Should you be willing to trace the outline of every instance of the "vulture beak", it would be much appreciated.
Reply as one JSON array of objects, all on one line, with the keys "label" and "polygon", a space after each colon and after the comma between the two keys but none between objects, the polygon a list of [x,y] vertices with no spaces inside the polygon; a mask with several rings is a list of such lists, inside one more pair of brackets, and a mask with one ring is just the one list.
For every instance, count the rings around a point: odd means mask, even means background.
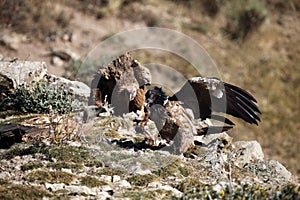
[{"label": "vulture beak", "polygon": [[136,88],[132,86],[129,86],[126,88],[129,95],[129,99],[130,101],[134,100],[135,96],[136,98],[137,92]]},{"label": "vulture beak", "polygon": [[148,100],[147,99],[144,103],[144,107],[151,107],[153,103],[150,99],[150,101]]}]

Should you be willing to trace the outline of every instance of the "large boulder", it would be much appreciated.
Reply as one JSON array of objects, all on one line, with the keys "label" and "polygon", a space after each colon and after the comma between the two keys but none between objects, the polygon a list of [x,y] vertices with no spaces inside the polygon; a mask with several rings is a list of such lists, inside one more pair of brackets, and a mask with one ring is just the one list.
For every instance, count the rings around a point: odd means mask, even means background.
[{"label": "large boulder", "polygon": [[14,89],[19,85],[23,84],[24,83],[29,83],[33,81],[38,81],[42,79],[46,75],[47,71],[47,67],[45,62],[34,61],[8,60],[3,60],[5,61],[0,61],[0,75],[1,79],[5,79],[10,82],[11,82]]},{"label": "large boulder", "polygon": [[48,74],[44,76],[46,77],[45,78],[50,84],[54,86],[58,86],[63,85],[71,91],[74,96],[74,102],[73,108],[80,106],[87,106],[88,100],[89,99],[91,90],[89,86],[82,82],[78,81],[72,81],[68,79],[62,77],[58,77],[54,75]]},{"label": "large boulder", "polygon": [[73,108],[75,107],[87,105],[88,97],[89,99],[90,90],[89,86],[81,82],[77,81],[72,81],[65,78],[55,76],[47,73],[47,66],[45,62],[31,61],[26,61],[7,59],[0,61],[0,104],[3,98],[14,92],[20,85],[24,84],[30,87],[34,82],[38,82],[42,80],[46,82],[49,87],[62,85],[70,90],[74,96],[74,102]]}]

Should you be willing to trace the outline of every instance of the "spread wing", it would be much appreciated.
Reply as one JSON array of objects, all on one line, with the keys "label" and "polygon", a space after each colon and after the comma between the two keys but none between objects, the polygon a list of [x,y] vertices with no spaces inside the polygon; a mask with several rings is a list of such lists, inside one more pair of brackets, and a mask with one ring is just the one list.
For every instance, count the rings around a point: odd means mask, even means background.
[{"label": "spread wing", "polygon": [[[258,121],[260,121],[259,113],[260,115],[261,113],[256,103],[256,100],[251,94],[244,90],[236,86],[223,82],[216,78],[209,78],[195,77],[188,80],[184,86],[173,96],[170,99],[183,101],[185,106],[190,108],[194,111],[195,117],[200,117],[201,119],[210,118],[219,118],[221,116],[215,115],[217,116],[212,115],[212,112],[219,112],[228,114],[238,118],[240,118],[249,123],[258,125]],[[232,123],[229,119],[224,118],[226,123]]]}]

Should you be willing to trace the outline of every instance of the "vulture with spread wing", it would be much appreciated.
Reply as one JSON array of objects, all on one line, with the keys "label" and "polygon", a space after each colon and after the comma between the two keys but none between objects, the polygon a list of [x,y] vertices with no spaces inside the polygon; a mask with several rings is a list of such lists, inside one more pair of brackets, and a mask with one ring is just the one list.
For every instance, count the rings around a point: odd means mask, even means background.
[{"label": "vulture with spread wing", "polygon": [[[181,153],[185,152],[193,143],[193,136],[198,135],[204,135],[208,133],[218,133],[229,130],[233,127],[234,123],[230,120],[220,115],[213,114],[214,112],[225,113],[241,119],[251,124],[257,124],[260,119],[259,114],[261,113],[258,107],[257,107],[255,98],[249,93],[239,87],[223,82],[216,78],[209,78],[195,77],[188,80],[187,82],[177,93],[170,97],[168,97],[162,89],[163,88],[155,87],[147,91],[145,104],[149,111],[150,115],[150,119],[154,121],[159,131],[160,136],[168,142],[173,141],[178,152]],[[220,125],[199,124],[199,120],[195,120],[200,117],[200,122],[208,118],[212,118],[218,121],[222,121],[229,125]]]},{"label": "vulture with spread wing", "polygon": [[259,114],[261,114],[260,110],[256,104],[256,100],[251,94],[244,90],[238,87],[222,81],[216,78],[193,77],[187,81],[183,87],[175,94],[169,98],[170,101],[179,100],[183,102],[183,106],[192,110],[196,119],[200,117],[203,120],[207,118],[211,118],[222,121],[230,125],[234,125],[234,123],[228,119],[213,113],[225,113],[241,119],[251,124],[256,124],[257,126],[260,119]]},{"label": "vulture with spread wing", "polygon": [[149,69],[143,66],[137,61],[131,57],[129,53],[120,56],[107,65],[100,67],[93,80],[91,86],[92,90],[91,91],[89,105],[95,105],[101,108],[105,103],[112,104],[113,107],[115,107],[115,114],[120,115],[127,112],[135,111],[139,110],[143,110],[144,106],[145,96],[145,85],[151,84],[151,75]]}]

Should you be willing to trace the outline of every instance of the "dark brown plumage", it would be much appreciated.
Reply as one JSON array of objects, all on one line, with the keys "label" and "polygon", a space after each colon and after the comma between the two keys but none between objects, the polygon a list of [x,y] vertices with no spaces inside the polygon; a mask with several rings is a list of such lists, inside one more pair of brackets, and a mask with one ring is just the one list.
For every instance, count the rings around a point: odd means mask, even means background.
[{"label": "dark brown plumage", "polygon": [[224,120],[225,123],[233,125],[235,124],[228,119],[212,113],[214,112],[225,113],[244,120],[249,123],[258,125],[258,121],[260,121],[259,113],[260,115],[261,113],[256,103],[256,100],[251,94],[244,90],[236,86],[223,82],[216,78],[208,78],[196,77],[189,79],[186,83],[176,94],[169,98],[169,100],[179,100],[184,102],[184,107],[190,108],[194,111],[195,118],[199,118],[199,117],[203,120],[207,118],[214,118],[218,120]]},{"label": "dark brown plumage", "polygon": [[95,105],[101,108],[104,104],[106,100],[108,104],[111,104],[115,109],[115,114],[120,115],[124,113],[138,110],[143,109],[145,97],[145,85],[149,85],[151,82],[151,75],[149,70],[131,57],[129,53],[127,53],[117,58],[108,65],[101,67],[96,74],[92,82],[92,87],[90,98],[89,105]]},{"label": "dark brown plumage", "polygon": [[144,105],[145,101],[146,89],[142,88],[137,88],[136,92],[136,96],[129,102],[129,111],[131,112],[135,112],[139,110],[142,111],[144,111]]},{"label": "dark brown plumage", "polygon": [[183,107],[179,101],[168,101],[167,97],[161,88],[156,87],[153,89],[148,91],[146,95],[146,103],[150,108],[150,117],[155,123],[159,131],[160,136],[168,142],[174,142],[170,147],[172,152],[178,154],[184,153],[192,144],[193,146],[194,137],[197,133],[196,129],[192,121],[193,120]]},{"label": "dark brown plumage", "polygon": [[[219,133],[233,128],[234,123],[225,117],[213,114],[213,112],[219,112],[226,113],[244,120],[249,123],[253,123],[257,124],[260,119],[258,114],[261,113],[256,104],[255,98],[250,94],[244,90],[238,87],[221,81],[215,78],[206,78],[196,77],[190,79],[175,95],[168,97],[162,89],[163,88],[155,87],[147,91],[146,96],[146,105],[150,113],[150,119],[154,121],[159,131],[160,136],[168,141],[168,142],[173,141],[179,153],[185,152],[189,146],[193,143],[193,135],[204,135],[212,133]],[[219,121],[222,121],[230,125],[210,125],[205,123],[201,123],[201,120],[205,120],[207,118],[213,118]],[[193,117],[198,118],[202,118],[197,120]],[[190,109],[192,113],[189,112]]]}]

